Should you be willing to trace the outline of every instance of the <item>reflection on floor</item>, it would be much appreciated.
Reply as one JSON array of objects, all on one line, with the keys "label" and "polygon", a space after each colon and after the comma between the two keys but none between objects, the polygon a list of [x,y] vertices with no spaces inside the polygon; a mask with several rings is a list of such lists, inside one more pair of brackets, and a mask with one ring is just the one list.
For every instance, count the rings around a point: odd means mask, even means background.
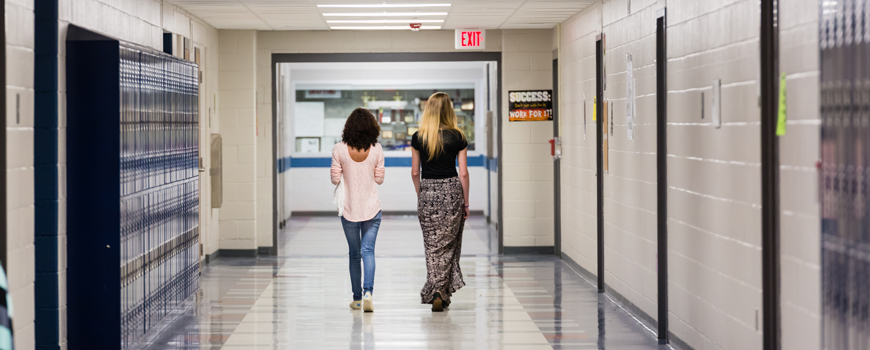
[{"label": "reflection on floor", "polygon": [[389,217],[384,219],[377,241],[377,268],[374,294],[375,313],[364,313],[347,308],[351,297],[346,254],[346,245],[338,218],[299,218],[291,220],[282,235],[279,257],[251,258],[220,258],[203,270],[201,289],[193,306],[148,344],[148,349],[589,349],[668,349],[657,343],[653,335],[563,262],[550,256],[515,256],[501,257],[494,253],[497,240],[483,219],[471,218],[464,234],[462,266],[467,286],[456,293],[448,311],[435,314],[419,302],[419,291],[425,280],[421,233],[415,217]]}]

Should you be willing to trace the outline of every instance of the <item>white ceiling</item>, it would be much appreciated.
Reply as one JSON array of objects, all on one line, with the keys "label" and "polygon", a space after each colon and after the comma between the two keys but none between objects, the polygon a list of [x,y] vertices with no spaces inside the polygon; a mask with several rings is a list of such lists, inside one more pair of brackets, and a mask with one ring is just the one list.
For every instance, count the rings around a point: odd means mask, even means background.
[{"label": "white ceiling", "polygon": [[[219,29],[298,30],[328,30],[332,26],[395,26],[406,27],[416,19],[443,20],[443,23],[423,23],[424,26],[440,26],[444,29],[471,28],[497,29],[552,28],[555,24],[560,23],[589,6],[595,0],[394,0],[388,1],[368,0],[169,0],[175,4]],[[430,16],[358,16],[325,17],[322,13],[348,13],[368,12],[404,12],[446,12],[446,15]],[[441,4],[450,3],[450,7],[401,8],[324,8],[316,5],[326,5],[399,4]],[[407,20],[410,22],[379,24],[327,23],[327,20]]]}]

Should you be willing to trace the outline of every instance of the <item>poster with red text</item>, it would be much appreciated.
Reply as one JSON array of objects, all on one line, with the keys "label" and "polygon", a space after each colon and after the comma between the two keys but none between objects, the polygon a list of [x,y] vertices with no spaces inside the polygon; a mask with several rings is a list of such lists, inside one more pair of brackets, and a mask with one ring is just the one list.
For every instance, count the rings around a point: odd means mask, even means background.
[{"label": "poster with red text", "polygon": [[509,119],[511,122],[516,121],[549,121],[553,120],[552,90],[530,90],[526,91],[509,91]]}]

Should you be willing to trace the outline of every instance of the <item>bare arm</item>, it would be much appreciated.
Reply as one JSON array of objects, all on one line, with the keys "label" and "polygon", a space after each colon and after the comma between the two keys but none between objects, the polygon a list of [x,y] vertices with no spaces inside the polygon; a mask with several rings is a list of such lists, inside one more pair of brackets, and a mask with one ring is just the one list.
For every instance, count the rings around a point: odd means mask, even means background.
[{"label": "bare arm", "polygon": [[331,181],[333,185],[337,185],[341,181],[342,169],[338,153],[338,149],[334,148],[332,155],[331,171],[330,172],[331,177]]},{"label": "bare arm", "polygon": [[468,217],[470,213],[469,207],[470,203],[469,198],[469,194],[470,178],[467,166],[467,148],[459,152],[458,157],[459,173],[459,177],[463,188],[464,204],[465,216]]},{"label": "bare arm", "polygon": [[377,153],[378,157],[377,163],[375,167],[374,173],[374,177],[375,181],[378,185],[382,185],[384,181],[385,175],[385,160],[383,151],[382,150]]},{"label": "bare arm", "polygon": [[420,171],[421,167],[420,156],[419,151],[411,147],[412,157],[412,163],[411,172],[412,180],[414,184],[416,193],[419,197],[420,189]]}]

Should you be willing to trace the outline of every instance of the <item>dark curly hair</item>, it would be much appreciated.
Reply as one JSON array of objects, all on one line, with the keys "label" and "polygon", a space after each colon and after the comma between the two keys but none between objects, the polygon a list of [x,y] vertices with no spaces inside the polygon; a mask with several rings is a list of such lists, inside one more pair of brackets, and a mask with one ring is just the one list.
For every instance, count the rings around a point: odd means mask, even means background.
[{"label": "dark curly hair", "polygon": [[342,135],[342,141],[351,147],[359,150],[368,151],[370,147],[374,146],[377,142],[381,132],[380,126],[375,118],[369,110],[364,108],[357,108],[351,113],[346,122]]}]

